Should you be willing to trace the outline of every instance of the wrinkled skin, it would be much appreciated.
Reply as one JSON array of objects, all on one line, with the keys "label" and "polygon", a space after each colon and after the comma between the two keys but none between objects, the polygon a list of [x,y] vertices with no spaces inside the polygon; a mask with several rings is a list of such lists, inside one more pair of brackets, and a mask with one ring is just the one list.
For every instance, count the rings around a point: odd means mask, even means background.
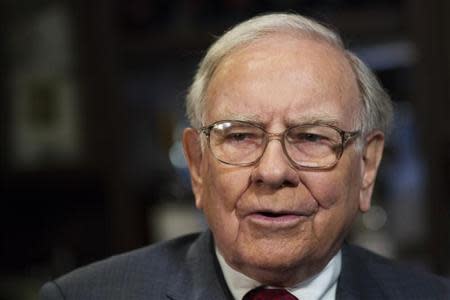
[{"label": "wrinkled skin", "polygon": [[[378,166],[381,159],[384,140],[382,132],[375,132],[363,138],[363,147],[358,147],[355,141],[349,143],[337,165],[331,169],[319,171],[300,170],[292,166],[284,153],[280,142],[275,140],[269,143],[261,160],[253,166],[241,167],[226,165],[216,160],[207,147],[201,148],[199,140],[203,138],[195,129],[186,129],[183,136],[183,143],[190,170],[197,207],[204,212],[218,248],[228,264],[237,270],[263,283],[281,286],[293,285],[319,272],[338,251],[356,215],[369,209],[372,190]],[[204,124],[230,119],[249,120],[263,125],[268,132],[279,133],[291,125],[318,121],[333,124],[347,131],[359,130],[357,117],[361,105],[360,95],[355,76],[343,52],[321,41],[284,34],[266,37],[234,51],[220,63],[211,80],[207,92],[207,103]],[[267,216],[268,211],[277,217]]]}]

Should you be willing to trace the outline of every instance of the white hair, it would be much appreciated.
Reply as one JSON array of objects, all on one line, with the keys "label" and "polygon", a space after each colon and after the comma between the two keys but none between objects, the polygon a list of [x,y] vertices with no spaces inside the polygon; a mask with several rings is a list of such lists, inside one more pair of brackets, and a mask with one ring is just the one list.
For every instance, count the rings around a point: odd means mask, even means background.
[{"label": "white hair", "polygon": [[300,15],[276,13],[255,17],[236,26],[227,32],[212,45],[199,65],[196,75],[188,93],[186,103],[187,115],[192,127],[200,128],[204,119],[206,96],[206,92],[210,81],[218,65],[234,50],[270,35],[280,33],[288,33],[324,41],[337,48],[342,50],[352,67],[358,82],[362,103],[361,111],[359,117],[360,127],[363,135],[378,129],[388,135],[393,113],[391,100],[369,68],[351,52],[345,48],[341,38],[337,33],[314,21]]}]

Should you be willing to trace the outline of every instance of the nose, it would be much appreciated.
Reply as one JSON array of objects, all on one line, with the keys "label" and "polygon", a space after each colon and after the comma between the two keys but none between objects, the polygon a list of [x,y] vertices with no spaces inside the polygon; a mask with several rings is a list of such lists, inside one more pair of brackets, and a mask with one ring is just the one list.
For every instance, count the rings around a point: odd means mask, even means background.
[{"label": "nose", "polygon": [[276,189],[284,187],[294,187],[298,185],[300,181],[297,170],[292,165],[283,150],[282,144],[280,139],[271,139],[268,143],[263,155],[252,171],[251,180],[258,185],[267,186]]}]

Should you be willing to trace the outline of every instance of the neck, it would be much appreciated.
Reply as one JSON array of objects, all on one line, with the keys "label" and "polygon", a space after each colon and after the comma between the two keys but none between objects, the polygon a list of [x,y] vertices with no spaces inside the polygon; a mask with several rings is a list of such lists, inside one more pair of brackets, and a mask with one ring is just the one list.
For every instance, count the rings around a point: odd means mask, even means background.
[{"label": "neck", "polygon": [[235,269],[249,277],[254,279],[262,284],[277,287],[289,287],[294,286],[310,278],[319,273],[325,268],[329,261],[330,260],[326,260],[319,264],[310,265],[312,264],[300,266],[273,269],[253,268],[250,267],[236,268]]},{"label": "neck", "polygon": [[261,282],[254,279],[233,268],[226,262],[224,258],[216,248],[216,251],[219,263],[223,272],[225,281],[235,299],[241,299],[249,291],[263,285],[276,288],[285,288],[295,295],[302,295],[306,297],[302,299],[333,299],[335,298],[325,297],[327,295],[335,295],[337,287],[337,280],[341,271],[341,263],[342,257],[340,253],[336,254],[324,268],[316,274],[314,274],[309,277],[299,280],[291,280],[288,278],[285,280],[273,280],[272,276],[270,277],[270,281],[264,281],[262,277]]}]

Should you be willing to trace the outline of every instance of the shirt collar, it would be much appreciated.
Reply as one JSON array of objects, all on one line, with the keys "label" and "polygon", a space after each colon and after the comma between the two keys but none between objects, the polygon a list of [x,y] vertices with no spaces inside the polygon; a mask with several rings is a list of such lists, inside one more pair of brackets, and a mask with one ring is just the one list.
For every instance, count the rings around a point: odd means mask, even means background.
[{"label": "shirt collar", "polygon": [[[287,290],[298,298],[304,300],[334,300],[335,298],[337,286],[337,280],[341,271],[342,257],[341,251],[339,251],[329,262],[325,268],[319,273],[295,286],[287,288]],[[228,264],[220,253],[216,247],[215,251],[224,276],[225,280],[235,300],[240,300],[248,291],[262,285],[259,282],[237,271],[230,266]]]}]

